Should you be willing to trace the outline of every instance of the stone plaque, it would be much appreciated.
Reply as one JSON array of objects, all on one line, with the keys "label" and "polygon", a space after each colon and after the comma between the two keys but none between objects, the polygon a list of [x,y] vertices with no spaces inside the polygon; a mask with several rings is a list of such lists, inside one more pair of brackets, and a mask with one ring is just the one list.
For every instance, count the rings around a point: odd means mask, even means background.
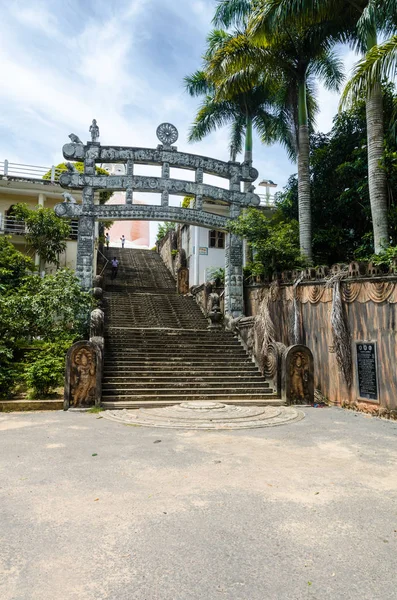
[{"label": "stone plaque", "polygon": [[358,389],[359,397],[362,398],[374,401],[378,401],[378,386],[377,363],[377,346],[376,342],[356,342],[357,375]]}]

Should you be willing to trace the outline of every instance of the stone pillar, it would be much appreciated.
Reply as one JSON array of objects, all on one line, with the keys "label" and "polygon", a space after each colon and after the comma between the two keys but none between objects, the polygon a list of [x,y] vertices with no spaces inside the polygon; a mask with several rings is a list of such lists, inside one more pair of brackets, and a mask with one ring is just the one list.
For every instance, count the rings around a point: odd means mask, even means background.
[{"label": "stone pillar", "polygon": [[[234,234],[230,233],[226,236],[225,261],[225,315],[230,318],[236,318],[244,315],[243,276],[243,239]],[[232,205],[230,219],[237,218],[240,208]]]},{"label": "stone pillar", "polygon": [[95,221],[94,217],[83,214],[79,219],[78,232],[77,253],[76,274],[80,281],[82,287],[88,292],[92,287],[93,271],[94,253],[95,231]]},{"label": "stone pillar", "polygon": [[45,195],[43,193],[39,193],[38,198],[38,204],[39,206],[44,207],[45,199]]}]

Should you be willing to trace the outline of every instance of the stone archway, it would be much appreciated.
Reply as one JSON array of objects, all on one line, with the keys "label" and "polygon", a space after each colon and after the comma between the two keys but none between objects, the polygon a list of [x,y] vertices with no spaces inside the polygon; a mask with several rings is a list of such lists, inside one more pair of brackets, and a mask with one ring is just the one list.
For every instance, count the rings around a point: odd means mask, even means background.
[{"label": "stone archway", "polygon": [[[207,157],[180,152],[173,145],[178,139],[177,129],[169,123],[162,123],[156,131],[161,144],[155,148],[146,148],[111,146],[103,146],[98,142],[99,132],[96,123],[90,128],[92,141],[84,145],[75,134],[70,134],[71,142],[63,146],[63,155],[67,160],[84,161],[84,173],[80,175],[69,162],[68,172],[60,176],[60,183],[63,188],[83,190],[83,203],[78,205],[69,200],[55,206],[55,213],[61,217],[79,219],[76,273],[85,289],[92,288],[95,227],[95,220],[134,220],[169,221],[201,226],[210,229],[227,230],[229,220],[237,218],[244,207],[259,205],[260,199],[254,192],[252,184],[258,177],[258,173],[251,163],[226,162]],[[225,250],[225,314],[234,318],[243,315],[243,250],[242,239],[233,234],[228,234]],[[94,205],[94,193],[99,190],[122,191],[126,192],[126,202],[122,205]],[[133,204],[133,191],[161,194],[161,206]],[[116,163],[125,165],[125,173],[107,176],[97,175],[95,169],[96,163]],[[134,175],[134,164],[161,166],[160,178]],[[192,209],[169,206],[169,194],[195,197]],[[229,215],[222,216],[203,210],[204,200],[227,205]],[[170,178],[170,168],[186,169],[195,172],[195,182]],[[229,180],[229,190],[204,183],[204,174],[214,175]],[[241,191],[241,183],[251,184],[247,191]]]}]

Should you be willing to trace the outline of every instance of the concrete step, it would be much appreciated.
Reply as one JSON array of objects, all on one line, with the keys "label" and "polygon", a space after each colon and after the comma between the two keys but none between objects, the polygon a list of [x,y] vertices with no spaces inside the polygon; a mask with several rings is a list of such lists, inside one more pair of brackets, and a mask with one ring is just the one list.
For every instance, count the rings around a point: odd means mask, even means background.
[{"label": "concrete step", "polygon": [[105,349],[109,348],[111,352],[123,352],[126,354],[166,354],[168,357],[171,353],[182,356],[209,356],[207,355],[217,356],[221,354],[234,354],[237,356],[242,356],[248,354],[241,345],[223,346],[216,346],[212,345],[208,346],[170,346],[162,344],[144,345],[136,345],[131,341],[131,345],[123,344],[105,344]]},{"label": "concrete step", "polygon": [[246,395],[240,394],[234,394],[223,395],[219,394],[212,396],[191,395],[187,397],[175,396],[159,397],[147,395],[140,397],[127,397],[125,396],[109,397],[103,400],[102,407],[107,410],[124,409],[146,407],[166,406],[176,404],[180,404],[181,402],[202,400],[219,402],[229,404],[241,405],[260,406],[266,405],[271,406],[281,406],[285,404],[281,399],[274,395],[250,394]]},{"label": "concrete step", "polygon": [[237,394],[244,395],[256,396],[272,394],[273,390],[269,388],[263,388],[259,387],[250,389],[246,394],[243,390],[235,390],[234,388],[218,389],[207,388],[193,389],[189,388],[171,388],[151,390],[145,388],[143,389],[130,389],[102,390],[102,398],[115,397],[126,397],[133,398],[137,396],[154,396],[161,398],[165,396],[186,397],[196,396],[202,399],[211,399],[217,396],[233,396]]},{"label": "concrete step", "polygon": [[198,366],[209,369],[226,366],[236,366],[241,365],[242,369],[246,365],[256,365],[246,355],[242,357],[231,356],[230,358],[224,355],[220,356],[216,359],[211,359],[204,356],[200,357],[168,356],[166,354],[151,356],[140,354],[134,357],[122,353],[116,354],[115,353],[109,354],[105,352],[105,367],[109,367],[112,365],[124,365],[128,364],[133,365],[147,365],[148,363],[156,365],[172,365],[179,368],[194,367]]},{"label": "concrete step", "polygon": [[[113,366],[105,365],[104,372],[104,376],[110,376],[115,373],[119,376],[123,376],[122,374],[134,375],[134,372],[137,376],[144,377],[148,377],[160,375],[164,376],[168,375],[175,378],[175,369],[171,370],[168,364],[154,365],[151,362],[139,365],[120,365],[116,364]],[[191,376],[193,377],[203,375],[207,375],[213,377],[227,377],[234,374],[236,377],[249,376],[260,373],[254,363],[250,363],[242,368],[238,368],[238,365],[226,366],[218,368],[199,367],[186,369],[183,369],[183,373],[187,378]]]},{"label": "concrete step", "polygon": [[136,382],[132,379],[127,382],[103,382],[102,389],[103,394],[113,391],[127,391],[145,393],[150,391],[161,392],[165,390],[176,391],[180,391],[184,393],[189,393],[195,390],[225,393],[226,391],[243,390],[257,390],[269,390],[269,384],[263,380],[254,382],[243,381],[230,383],[222,381],[217,383],[193,381],[185,382],[187,381],[152,382],[145,382],[143,386],[141,382]]},{"label": "concrete step", "polygon": [[[223,375],[221,380],[219,377],[211,375],[200,375],[196,373],[189,375],[178,375],[178,382],[206,382],[208,385],[213,384],[219,384],[219,382],[231,384],[244,382],[251,383],[266,383],[264,379],[259,373],[245,374],[237,376],[232,373],[228,375]],[[173,383],[175,380],[175,373],[165,376],[159,376],[148,373],[146,377],[141,377],[138,372],[135,377],[133,373],[129,373],[129,375],[108,374],[103,377],[103,383],[112,383],[121,384],[131,382],[144,386],[154,384]]]}]

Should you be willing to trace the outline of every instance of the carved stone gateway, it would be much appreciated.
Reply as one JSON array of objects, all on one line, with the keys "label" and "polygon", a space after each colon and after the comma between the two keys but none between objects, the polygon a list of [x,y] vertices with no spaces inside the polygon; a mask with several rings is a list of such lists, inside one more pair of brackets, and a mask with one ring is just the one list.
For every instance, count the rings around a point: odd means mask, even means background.
[{"label": "carved stone gateway", "polygon": [[282,399],[288,404],[310,404],[314,402],[314,376],[313,355],[309,348],[303,345],[293,345],[286,349],[282,357],[282,379],[281,383],[282,389]]},{"label": "carved stone gateway", "polygon": [[68,410],[71,407],[78,408],[94,406],[99,406],[101,399],[102,359],[102,352],[98,345],[92,342],[82,341],[74,344],[67,353],[66,364],[64,399],[64,410]]},{"label": "carved stone gateway", "polygon": [[[75,134],[69,135],[71,141],[63,146],[63,155],[67,161],[84,161],[84,173],[79,173],[71,168],[60,177],[60,185],[65,188],[82,190],[83,201],[81,205],[65,202],[56,205],[55,212],[59,217],[79,219],[76,273],[85,289],[92,289],[93,263],[96,220],[137,220],[170,221],[200,226],[211,229],[227,230],[229,220],[237,218],[244,207],[260,205],[260,199],[253,191],[252,183],[257,179],[258,173],[249,162],[227,162],[177,151],[174,145],[178,138],[178,131],[172,124],[164,123],[158,127],[157,134],[161,144],[154,149],[146,148],[111,146],[101,146],[99,142],[99,129],[95,119],[90,128],[92,141],[84,145]],[[243,258],[242,239],[231,233],[226,240],[225,279],[225,313],[233,319],[243,315]],[[126,203],[119,205],[94,205],[94,193],[99,190],[124,191],[126,195]],[[134,205],[133,192],[161,194],[161,205]],[[96,163],[101,164],[116,163],[125,165],[125,174],[105,176],[96,174]],[[169,206],[169,194],[194,197],[193,208],[184,208]],[[152,165],[161,167],[161,177],[134,175],[134,165]],[[172,178],[171,168],[195,171],[195,181],[188,181]],[[221,177],[229,181],[228,189],[204,183],[205,174]],[[208,202],[207,206],[221,204],[228,207],[228,216],[223,216],[203,210],[203,202]],[[246,184],[247,191],[242,191],[242,184]]]}]

